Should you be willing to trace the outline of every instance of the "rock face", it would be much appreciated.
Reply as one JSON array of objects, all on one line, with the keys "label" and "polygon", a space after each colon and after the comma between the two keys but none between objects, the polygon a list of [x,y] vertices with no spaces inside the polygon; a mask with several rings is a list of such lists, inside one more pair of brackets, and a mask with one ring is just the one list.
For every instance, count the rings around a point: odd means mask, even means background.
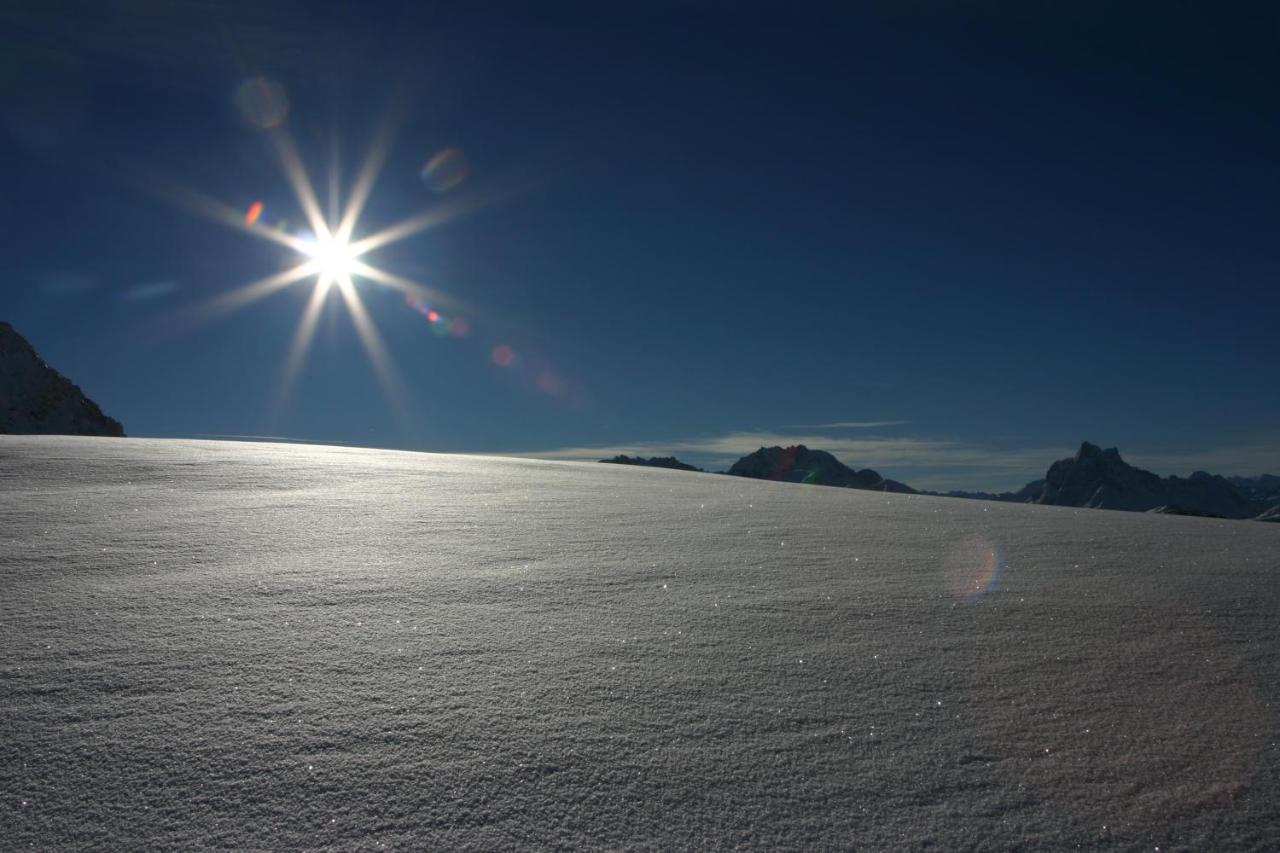
[{"label": "rock face", "polygon": [[1270,521],[1280,520],[1280,478],[1274,475],[1226,478],[1198,470],[1186,478],[1174,476],[1163,477],[1125,463],[1115,448],[1105,449],[1084,441],[1074,457],[1054,462],[1044,479],[1032,481],[1017,492],[990,493],[978,492],[948,492],[947,496],[999,501],[1048,504],[1218,518],[1253,518]]},{"label": "rock face", "polygon": [[846,466],[829,453],[819,450],[810,450],[802,444],[785,448],[776,446],[764,448],[741,458],[728,470],[727,474],[752,478],[912,494],[917,492],[906,484],[884,478],[874,470],[868,469],[857,471]]},{"label": "rock face", "polygon": [[599,460],[601,463],[632,465],[698,472],[704,470],[683,462],[674,457],[654,457],[650,458],[636,457],[631,457],[624,455],[619,455],[611,458]]},{"label": "rock face", "polygon": [[1252,518],[1266,508],[1251,500],[1223,477],[1197,471],[1188,478],[1173,476],[1163,478],[1124,462],[1115,448],[1105,449],[1084,441],[1074,457],[1057,461],[1049,468],[1042,491],[1033,503],[1137,511],[1147,511],[1163,507],[1173,508],[1181,514],[1208,515],[1229,518]]},{"label": "rock face", "polygon": [[8,323],[0,321],[0,433],[17,434],[63,434],[109,436],[124,436],[123,427],[119,422],[107,416],[69,380],[42,360],[31,345]]}]

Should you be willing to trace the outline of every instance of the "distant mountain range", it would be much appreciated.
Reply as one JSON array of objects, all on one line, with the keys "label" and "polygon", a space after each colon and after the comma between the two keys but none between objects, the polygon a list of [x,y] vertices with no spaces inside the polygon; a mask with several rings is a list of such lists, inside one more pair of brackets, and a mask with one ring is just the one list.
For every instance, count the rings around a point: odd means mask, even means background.
[{"label": "distant mountain range", "polygon": [[1228,477],[1228,481],[1245,495],[1253,500],[1271,504],[1280,504],[1280,476],[1267,474],[1252,478],[1236,476]]},{"label": "distant mountain range", "polygon": [[608,459],[598,460],[603,463],[651,467],[698,472],[703,472],[703,469],[684,463],[673,457],[654,457],[650,458],[636,457],[631,457],[624,455],[619,455]]},{"label": "distant mountain range", "polygon": [[[828,452],[797,445],[789,447],[764,447],[741,458],[724,474],[749,478],[911,494],[917,492],[906,484],[884,478],[872,469],[855,470],[845,465]],[[620,455],[600,462],[665,468],[701,472],[702,470],[672,457],[655,457],[650,459]]]},{"label": "distant mountain range", "polygon": [[30,343],[8,323],[0,321],[0,433],[19,434],[70,434],[104,436],[124,436],[124,430],[119,421],[109,417],[72,382],[42,360]]},{"label": "distant mountain range", "polygon": [[[1095,508],[1280,522],[1280,476],[1266,474],[1256,477],[1224,477],[1197,470],[1188,477],[1162,477],[1124,462],[1116,448],[1104,449],[1085,441],[1073,457],[1053,462],[1043,479],[1034,480],[1015,493],[951,492],[945,496],[987,500]],[[9,324],[0,320],[0,433],[124,436],[122,424],[108,416],[73,383],[42,360],[33,347]],[[749,478],[908,494],[920,493],[906,484],[885,478],[872,469],[854,470],[827,452],[798,445],[787,447],[763,447],[737,460],[725,474]],[[642,458],[620,455],[600,462],[700,472],[698,468],[671,457]]]},{"label": "distant mountain range", "polygon": [[[1280,521],[1280,477],[1273,475],[1228,478],[1199,471],[1188,477],[1162,477],[1124,462],[1116,448],[1105,449],[1085,441],[1073,457],[1053,462],[1044,478],[1032,481],[1016,492],[995,493],[950,491],[949,497],[1237,519],[1255,518],[1266,521]],[[883,477],[872,469],[853,470],[827,452],[800,446],[763,448],[736,461],[726,473],[733,476],[908,494],[919,493],[908,485]],[[691,470],[699,470],[672,457],[645,459],[622,456],[600,461]]]},{"label": "distant mountain range", "polygon": [[1085,441],[1073,457],[1054,462],[1043,479],[1030,482],[1019,491],[996,494],[952,491],[949,496],[1004,501],[1228,518],[1258,518],[1262,520],[1280,520],[1276,507],[1280,504],[1280,477],[1265,475],[1255,478],[1234,477],[1230,479],[1198,470],[1186,478],[1176,476],[1162,477],[1126,463],[1115,448],[1104,449]]}]

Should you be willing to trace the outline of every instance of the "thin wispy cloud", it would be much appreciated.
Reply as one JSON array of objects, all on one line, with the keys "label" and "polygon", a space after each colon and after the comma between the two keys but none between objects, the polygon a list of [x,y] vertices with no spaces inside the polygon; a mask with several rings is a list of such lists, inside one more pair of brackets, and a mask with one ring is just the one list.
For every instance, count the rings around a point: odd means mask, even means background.
[{"label": "thin wispy cloud", "polygon": [[902,420],[883,420],[879,421],[847,421],[805,425],[796,425],[789,428],[802,429],[867,429],[907,425],[910,421]]},{"label": "thin wispy cloud", "polygon": [[1121,455],[1131,463],[1164,475],[1173,474],[1184,476],[1196,470],[1201,470],[1216,474],[1250,476],[1266,473],[1280,473],[1280,435],[1258,439],[1252,442],[1188,452],[1136,453],[1131,456],[1121,448]]},{"label": "thin wispy cloud", "polygon": [[120,298],[125,301],[133,302],[150,300],[171,294],[179,288],[175,281],[155,281],[136,285],[120,293]]}]

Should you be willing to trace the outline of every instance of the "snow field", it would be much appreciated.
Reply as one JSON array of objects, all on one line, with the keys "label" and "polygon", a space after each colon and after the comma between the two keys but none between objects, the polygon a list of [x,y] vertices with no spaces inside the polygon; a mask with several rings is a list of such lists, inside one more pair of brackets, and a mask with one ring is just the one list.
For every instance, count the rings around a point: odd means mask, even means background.
[{"label": "snow field", "polygon": [[1273,849],[1279,844],[1280,527],[1265,524],[872,493],[631,467],[285,445],[54,437],[0,437],[0,849],[922,849]]}]

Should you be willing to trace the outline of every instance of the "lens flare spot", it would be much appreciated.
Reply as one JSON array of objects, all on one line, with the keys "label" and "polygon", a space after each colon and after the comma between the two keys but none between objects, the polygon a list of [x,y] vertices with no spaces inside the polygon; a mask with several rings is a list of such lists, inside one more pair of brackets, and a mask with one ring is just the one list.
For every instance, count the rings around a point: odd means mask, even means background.
[{"label": "lens flare spot", "polygon": [[254,225],[260,217],[263,211],[263,205],[261,201],[254,201],[250,206],[247,211],[244,218],[246,225]]},{"label": "lens flare spot", "polygon": [[950,592],[957,598],[967,602],[975,602],[997,590],[1006,567],[1003,552],[999,545],[980,537],[973,537],[958,544],[947,554],[943,566]]},{"label": "lens flare spot", "polygon": [[410,294],[406,294],[405,299],[406,305],[427,320],[432,331],[439,336],[449,335],[450,330],[450,321],[437,310],[430,307],[420,299]]},{"label": "lens flare spot", "polygon": [[279,127],[287,117],[289,106],[286,94],[282,85],[271,79],[259,76],[247,79],[240,84],[234,96],[235,105],[242,119],[252,127],[263,130]]},{"label": "lens flare spot", "polygon": [[438,193],[446,192],[460,185],[470,174],[469,162],[458,148],[448,147],[430,158],[421,170],[421,178],[428,187]]},{"label": "lens flare spot", "polygon": [[451,334],[455,337],[463,338],[469,335],[471,330],[469,322],[464,318],[460,317],[456,317],[451,320],[449,325]]},{"label": "lens flare spot", "polygon": [[543,369],[537,376],[536,381],[539,388],[544,392],[552,396],[560,396],[564,391],[564,383],[556,374],[549,370]]},{"label": "lens flare spot", "polygon": [[515,356],[513,350],[508,346],[504,344],[499,344],[492,349],[491,354],[491,359],[496,366],[503,367],[508,367],[513,363]]}]

